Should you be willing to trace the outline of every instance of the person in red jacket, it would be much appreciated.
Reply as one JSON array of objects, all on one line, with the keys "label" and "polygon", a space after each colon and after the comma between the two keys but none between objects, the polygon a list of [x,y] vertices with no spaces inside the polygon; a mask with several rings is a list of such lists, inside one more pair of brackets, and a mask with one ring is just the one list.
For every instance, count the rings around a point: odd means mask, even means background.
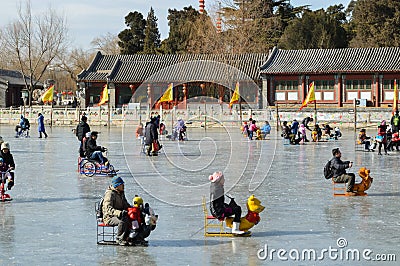
[{"label": "person in red jacket", "polygon": [[146,245],[149,243],[144,239],[149,236],[151,231],[155,229],[155,224],[158,217],[159,216],[153,215],[153,212],[147,203],[144,206],[143,199],[137,195],[133,199],[133,207],[128,208],[128,216],[131,222],[131,228],[129,236],[129,242],[133,245]]}]

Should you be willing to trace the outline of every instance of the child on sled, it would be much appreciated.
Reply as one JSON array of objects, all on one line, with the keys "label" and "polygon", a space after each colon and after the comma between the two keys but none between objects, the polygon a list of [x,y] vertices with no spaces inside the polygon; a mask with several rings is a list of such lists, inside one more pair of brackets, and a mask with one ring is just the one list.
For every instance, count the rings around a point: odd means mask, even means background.
[{"label": "child on sled", "polygon": [[241,213],[241,207],[235,204],[228,204],[224,202],[224,176],[222,172],[218,171],[209,176],[209,180],[211,181],[210,188],[210,211],[213,216],[217,218],[222,220],[230,216],[234,216],[232,230],[232,234],[236,234],[240,235],[246,232],[239,230],[240,225]]}]

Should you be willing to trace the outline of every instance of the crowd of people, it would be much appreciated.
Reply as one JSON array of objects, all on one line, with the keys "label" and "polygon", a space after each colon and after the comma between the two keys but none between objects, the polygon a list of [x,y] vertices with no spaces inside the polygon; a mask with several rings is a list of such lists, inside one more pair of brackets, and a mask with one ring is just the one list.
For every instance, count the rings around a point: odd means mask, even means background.
[{"label": "crowd of people", "polygon": [[241,129],[242,134],[250,140],[253,140],[254,137],[257,140],[263,140],[267,139],[267,135],[269,135],[271,131],[271,127],[268,121],[265,121],[263,125],[261,127],[257,126],[257,121],[249,117],[249,121],[244,121],[242,126]]},{"label": "crowd of people", "polygon": [[321,124],[315,123],[313,128],[310,127],[310,122],[314,122],[314,119],[310,117],[306,117],[299,123],[295,118],[290,124],[286,121],[282,121],[282,130],[281,137],[288,140],[290,144],[296,145],[297,144],[308,142],[310,141],[307,137],[307,130],[310,131],[311,141],[316,142],[329,140],[333,139],[336,140],[343,136],[339,127],[332,128],[329,124]]},{"label": "crowd of people", "polygon": [[388,155],[388,151],[400,151],[399,145],[400,143],[399,133],[400,121],[400,116],[397,110],[391,118],[390,124],[389,125],[385,119],[381,121],[377,128],[377,134],[373,137],[368,136],[365,127],[361,129],[358,135],[358,143],[364,145],[364,151],[374,151],[378,145],[378,155],[382,155],[382,146],[385,155]]}]

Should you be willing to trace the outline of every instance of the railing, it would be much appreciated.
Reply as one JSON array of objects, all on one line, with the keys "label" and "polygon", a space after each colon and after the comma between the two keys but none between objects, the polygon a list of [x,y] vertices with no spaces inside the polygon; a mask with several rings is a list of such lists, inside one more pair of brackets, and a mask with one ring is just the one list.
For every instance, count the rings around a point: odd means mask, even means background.
[{"label": "railing", "polygon": [[[258,125],[261,125],[263,121],[269,121],[272,126],[276,125],[276,109],[273,107],[261,110],[243,110],[241,116],[237,108],[222,108],[219,104],[205,106],[201,105],[195,106],[190,106],[186,109],[158,110],[128,109],[128,107],[116,108],[112,108],[110,114],[110,121],[112,126],[135,126],[141,123],[145,123],[152,116],[160,115],[163,122],[169,127],[173,124],[180,118],[186,121],[191,121],[195,123],[200,123],[203,127],[208,127],[216,125],[233,126],[239,126],[240,120],[248,121],[250,117],[258,121]],[[42,106],[32,106],[34,107],[6,108],[0,109],[0,123],[14,125],[18,124],[22,114],[29,119],[31,124],[37,124],[38,113],[42,113],[45,118],[45,125],[65,126],[76,125],[84,113],[87,116],[89,125],[106,125],[108,121],[108,111],[107,107],[90,107],[83,109],[77,108]],[[347,110],[327,110],[318,110],[317,117],[319,123],[327,122],[339,125],[345,127],[354,125],[354,112]],[[363,124],[376,123],[382,120],[390,120],[392,115],[390,110],[381,110],[383,109],[372,110],[366,109],[357,111],[357,124]],[[300,121],[307,116],[314,117],[314,110],[299,111],[287,110],[279,110],[279,121],[292,121],[294,118]]]}]

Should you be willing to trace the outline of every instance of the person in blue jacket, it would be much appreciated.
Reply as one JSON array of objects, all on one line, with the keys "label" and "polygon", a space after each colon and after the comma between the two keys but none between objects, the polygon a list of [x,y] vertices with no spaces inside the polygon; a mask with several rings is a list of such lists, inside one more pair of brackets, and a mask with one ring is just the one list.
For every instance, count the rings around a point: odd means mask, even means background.
[{"label": "person in blue jacket", "polygon": [[46,139],[48,136],[46,132],[45,133],[44,117],[41,113],[38,113],[38,126],[39,138],[42,138],[42,132],[44,135]]}]

